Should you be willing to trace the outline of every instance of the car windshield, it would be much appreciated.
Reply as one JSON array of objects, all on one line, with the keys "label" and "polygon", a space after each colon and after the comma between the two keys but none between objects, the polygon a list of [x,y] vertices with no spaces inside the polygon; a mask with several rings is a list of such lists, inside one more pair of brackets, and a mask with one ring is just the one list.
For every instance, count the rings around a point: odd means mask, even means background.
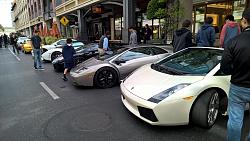
[{"label": "car windshield", "polygon": [[172,55],[159,62],[155,64],[152,64],[152,69],[165,73],[177,75],[187,74],[200,75],[204,75],[210,72],[213,68],[219,64],[221,59],[223,50],[214,49],[208,48],[189,48],[182,51]]},{"label": "car windshield", "polygon": [[116,50],[110,51],[108,51],[105,55],[101,57],[97,56],[95,57],[96,59],[104,61],[104,60],[108,61],[111,60],[118,55],[123,52],[129,49],[127,48],[121,48]]}]

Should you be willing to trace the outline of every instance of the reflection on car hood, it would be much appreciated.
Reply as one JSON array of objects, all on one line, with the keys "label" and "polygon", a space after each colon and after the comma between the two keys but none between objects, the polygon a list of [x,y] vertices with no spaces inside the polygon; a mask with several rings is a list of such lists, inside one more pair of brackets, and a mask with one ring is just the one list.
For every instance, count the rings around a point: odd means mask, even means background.
[{"label": "reflection on car hood", "polygon": [[81,68],[84,67],[88,68],[88,67],[97,65],[102,64],[109,63],[106,61],[99,60],[94,57],[91,58],[87,60],[82,63],[78,64],[75,68],[76,70]]},{"label": "reflection on car hood", "polygon": [[151,64],[142,67],[137,70],[130,76],[125,80],[124,84],[127,90],[128,90],[135,95],[146,100],[157,94],[174,86],[183,83],[194,83],[198,81],[200,81],[205,77],[203,76],[197,76],[175,75],[171,75],[159,72],[152,69],[151,68]]}]

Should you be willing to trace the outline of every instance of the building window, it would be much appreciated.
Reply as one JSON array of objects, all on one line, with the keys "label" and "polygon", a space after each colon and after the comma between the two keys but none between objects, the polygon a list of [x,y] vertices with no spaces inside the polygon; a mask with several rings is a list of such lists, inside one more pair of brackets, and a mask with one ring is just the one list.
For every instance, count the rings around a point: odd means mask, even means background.
[{"label": "building window", "polygon": [[56,6],[60,6],[58,5],[62,4],[62,0],[56,0]]}]

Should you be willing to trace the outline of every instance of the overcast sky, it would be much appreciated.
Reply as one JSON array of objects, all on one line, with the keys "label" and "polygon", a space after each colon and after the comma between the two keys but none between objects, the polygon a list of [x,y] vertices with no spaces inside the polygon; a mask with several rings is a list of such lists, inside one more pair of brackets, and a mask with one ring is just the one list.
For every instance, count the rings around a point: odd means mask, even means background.
[{"label": "overcast sky", "polygon": [[12,27],[11,11],[11,4],[12,0],[0,0],[0,24],[5,27]]}]

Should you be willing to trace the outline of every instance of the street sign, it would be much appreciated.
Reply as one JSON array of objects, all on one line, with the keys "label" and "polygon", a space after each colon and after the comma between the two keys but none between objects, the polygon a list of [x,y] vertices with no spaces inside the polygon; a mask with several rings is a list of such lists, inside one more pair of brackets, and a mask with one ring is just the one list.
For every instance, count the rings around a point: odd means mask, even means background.
[{"label": "street sign", "polygon": [[63,16],[60,21],[62,25],[63,24],[65,27],[69,22],[69,20],[64,16]]}]

